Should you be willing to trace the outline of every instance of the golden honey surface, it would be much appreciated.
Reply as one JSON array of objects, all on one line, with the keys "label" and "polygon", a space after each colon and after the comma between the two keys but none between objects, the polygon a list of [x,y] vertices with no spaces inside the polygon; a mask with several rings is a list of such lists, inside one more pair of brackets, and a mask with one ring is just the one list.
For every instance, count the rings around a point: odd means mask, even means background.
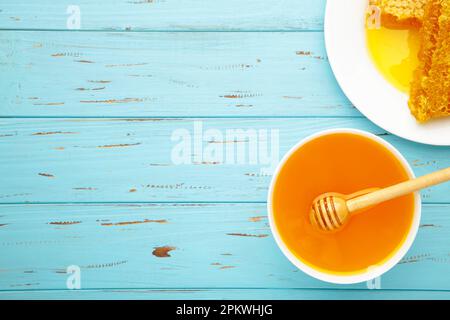
[{"label": "golden honey surface", "polygon": [[367,39],[367,46],[374,64],[387,81],[402,92],[409,93],[410,83],[413,77],[413,73],[419,62],[417,56],[420,46],[419,30],[415,28],[407,29],[390,29],[382,26],[380,29],[366,29]]}]

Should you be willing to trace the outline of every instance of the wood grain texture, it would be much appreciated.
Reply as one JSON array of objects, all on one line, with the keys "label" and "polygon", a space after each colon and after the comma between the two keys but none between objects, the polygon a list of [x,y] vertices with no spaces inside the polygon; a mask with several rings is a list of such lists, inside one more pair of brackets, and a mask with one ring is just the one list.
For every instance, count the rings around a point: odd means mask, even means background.
[{"label": "wood grain texture", "polygon": [[[366,289],[366,283],[345,286],[333,285],[313,279],[300,271],[285,258],[277,247],[270,233],[265,204],[184,204],[38,205],[0,205],[0,249],[0,290],[27,290],[66,289],[66,268],[70,265],[78,265],[81,269],[81,289],[188,288],[192,289],[213,288],[233,288],[304,289],[313,288],[344,289]],[[397,266],[381,278],[381,289],[423,290],[450,290],[450,278],[445,276],[450,270],[450,258],[448,248],[448,239],[450,235],[450,205],[430,205],[424,205],[422,223],[416,241],[406,256]],[[171,248],[168,255],[157,254],[154,248]]]},{"label": "wood grain texture", "polygon": [[166,30],[182,31],[191,30],[227,31],[234,30],[321,30],[323,26],[323,14],[326,0],[288,0],[266,1],[248,0],[244,1],[236,0],[127,0],[110,0],[106,1],[96,0],[60,1],[43,0],[38,2],[23,0],[2,0],[0,7],[0,29],[33,29],[62,30],[67,28],[67,19],[71,16],[67,11],[68,5],[78,5],[80,12],[80,24],[81,30],[121,30],[125,31]]},{"label": "wood grain texture", "polygon": [[[223,119],[148,119],[0,119],[0,175],[2,179],[0,186],[0,201],[4,203],[19,202],[56,202],[167,201],[171,202],[190,201],[265,201],[271,177],[271,164],[261,160],[265,152],[260,152],[259,147],[267,144],[260,142],[257,150],[250,149],[252,132],[256,135],[262,130],[266,130],[268,139],[267,154],[273,153],[278,160],[293,146],[308,135],[324,129],[346,127],[367,130],[381,136],[398,148],[405,156],[418,176],[450,165],[450,149],[416,144],[385,133],[365,119],[359,118]],[[190,138],[190,149],[186,151],[190,162],[185,164],[174,164],[172,153],[179,140],[171,141],[175,130],[185,130]],[[424,202],[448,202],[448,185],[441,185],[421,191]],[[238,148],[242,148],[245,159],[241,163],[228,161],[227,154],[237,153]],[[212,159],[206,158],[207,148],[220,148],[222,155]],[[227,139],[227,130],[243,129],[243,137]],[[223,136],[216,140],[205,135],[208,130],[214,130]],[[276,132],[278,137],[272,152],[270,142]],[[250,162],[250,153],[259,155],[255,163]],[[195,149],[195,141],[201,141],[203,150]],[[196,124],[202,127],[203,137],[200,131],[195,129]]]},{"label": "wood grain texture", "polygon": [[[335,286],[312,279],[292,266],[275,245],[267,223],[265,203],[271,175],[267,164],[243,162],[239,165],[199,158],[199,150],[193,148],[190,164],[175,165],[170,155],[177,142],[170,139],[176,130],[186,129],[195,141],[194,124],[200,124],[204,130],[214,129],[225,137],[216,141],[204,136],[202,146],[249,147],[247,139],[227,140],[225,130],[279,130],[279,158],[301,138],[323,129],[346,127],[367,130],[385,138],[401,151],[418,176],[450,165],[450,149],[415,144],[391,135],[366,120],[351,104],[338,87],[327,60],[323,39],[323,16],[326,0],[230,1],[208,0],[109,0],[49,1],[1,0],[0,10],[0,182],[0,299],[376,299],[448,299],[450,290],[449,270],[450,204],[448,185],[422,191],[423,217],[417,240],[402,262],[382,277],[381,290],[365,290],[367,285]],[[82,290],[66,290],[66,267],[75,264],[82,268]],[[68,30],[68,5],[77,5],[80,11],[80,30]]]},{"label": "wood grain texture", "polygon": [[12,31],[0,33],[0,72],[5,75],[0,79],[0,84],[4,90],[0,98],[0,115],[5,116],[134,116],[298,116],[361,116],[339,89],[327,60],[321,32],[303,33],[257,33],[245,32],[169,33],[35,32]]},{"label": "wood grain texture", "polygon": [[393,290],[325,290],[303,289],[245,289],[240,289],[128,289],[76,290],[4,291],[0,291],[0,299],[4,300],[23,299],[59,299],[63,300],[70,299],[81,299],[85,300],[90,299],[142,299],[161,300],[165,299],[182,300],[201,300],[205,299],[228,300],[247,300],[251,299],[266,300],[367,300],[446,300],[450,299],[450,292],[446,291],[415,291]]}]

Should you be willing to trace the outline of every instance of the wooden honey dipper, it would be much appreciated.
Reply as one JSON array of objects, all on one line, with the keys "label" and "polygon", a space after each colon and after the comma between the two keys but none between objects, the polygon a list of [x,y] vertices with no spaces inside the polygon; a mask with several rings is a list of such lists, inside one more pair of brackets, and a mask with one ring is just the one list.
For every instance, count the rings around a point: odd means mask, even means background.
[{"label": "wooden honey dipper", "polygon": [[350,195],[345,195],[337,193],[326,193],[316,197],[312,204],[310,212],[310,220],[312,224],[322,231],[331,232],[339,230],[348,220],[353,215],[361,212],[380,203],[414,192],[427,187],[442,183],[450,180],[450,166],[448,168],[425,175],[418,178],[406,181],[381,189],[378,188],[366,189]]}]

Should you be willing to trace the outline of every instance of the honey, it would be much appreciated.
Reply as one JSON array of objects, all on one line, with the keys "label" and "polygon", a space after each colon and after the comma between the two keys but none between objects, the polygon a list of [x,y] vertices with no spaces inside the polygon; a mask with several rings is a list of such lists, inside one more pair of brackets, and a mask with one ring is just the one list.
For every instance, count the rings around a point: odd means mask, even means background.
[{"label": "honey", "polygon": [[390,84],[402,92],[409,93],[410,89],[410,84],[413,78],[414,72],[419,64],[418,54],[420,47],[419,27],[411,27],[408,29],[391,29],[382,26],[380,29],[372,29],[366,28],[367,46],[371,57],[378,70]]},{"label": "honey", "polygon": [[[409,195],[388,201],[352,217],[343,229],[334,233],[323,233],[309,223],[309,209],[315,197],[326,192],[336,192],[348,194],[367,188],[388,186],[409,179],[408,174],[399,160],[384,146],[366,137],[350,133],[334,133],[319,137],[306,143],[294,152],[281,168],[275,182],[272,197],[272,207],[275,225],[282,240],[290,251],[302,262],[317,270],[331,274],[350,275],[364,273],[372,266],[380,265],[393,256],[405,241],[413,222],[414,212],[414,195]],[[329,154],[340,156],[329,157]]]}]

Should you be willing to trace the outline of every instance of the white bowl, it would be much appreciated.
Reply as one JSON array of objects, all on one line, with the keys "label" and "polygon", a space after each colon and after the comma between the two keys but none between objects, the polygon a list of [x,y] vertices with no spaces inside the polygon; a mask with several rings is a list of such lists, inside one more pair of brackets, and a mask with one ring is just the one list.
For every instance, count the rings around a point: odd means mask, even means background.
[{"label": "white bowl", "polygon": [[283,158],[279,164],[273,176],[269,191],[267,204],[269,219],[271,230],[277,244],[283,253],[294,265],[307,274],[317,279],[331,283],[344,284],[352,284],[367,281],[378,277],[389,270],[398,263],[407,252],[411,246],[416,236],[419,226],[421,214],[421,202],[419,192],[414,193],[414,211],[413,222],[406,239],[394,255],[381,265],[369,267],[366,272],[352,275],[341,275],[326,273],[310,267],[304,263],[291,252],[283,241],[275,224],[273,208],[272,207],[274,186],[281,169],[292,154],[308,142],[322,136],[337,133],[349,133],[364,136],[384,146],[399,160],[411,179],[416,178],[409,164],[399,151],[386,141],[368,132],[354,129],[343,128],[322,131],[309,136],[297,143]]}]

